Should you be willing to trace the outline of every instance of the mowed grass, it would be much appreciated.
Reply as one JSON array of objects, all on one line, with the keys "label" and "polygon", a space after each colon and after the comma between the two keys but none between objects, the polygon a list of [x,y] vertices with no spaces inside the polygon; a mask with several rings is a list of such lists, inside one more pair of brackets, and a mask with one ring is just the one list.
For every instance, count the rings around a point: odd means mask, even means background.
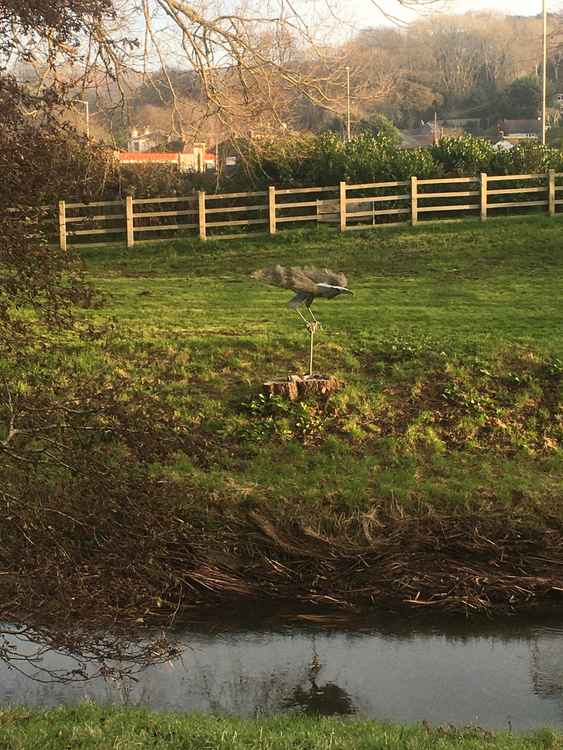
[{"label": "mowed grass", "polygon": [[374,231],[361,235],[341,235],[328,231],[287,233],[275,238],[201,243],[179,241],[165,245],[140,244],[130,252],[119,247],[80,251],[96,281],[115,296],[111,311],[123,320],[165,328],[169,334],[282,337],[281,343],[292,343],[302,328],[296,315],[284,307],[289,292],[265,287],[247,278],[254,269],[276,263],[294,265],[311,264],[344,270],[356,296],[314,306],[326,326],[325,343],[352,336],[386,336],[391,332],[436,338],[467,351],[477,346],[495,349],[504,343],[528,344],[561,353],[563,312],[561,303],[563,227],[557,221],[533,219],[518,221],[496,220],[484,226],[474,223]]},{"label": "mowed grass", "polygon": [[128,750],[140,748],[182,748],[186,750],[327,750],[482,750],[556,750],[562,746],[563,736],[547,728],[526,736],[504,732],[494,733],[476,728],[432,728],[420,725],[406,726],[368,721],[293,716],[254,720],[173,714],[158,714],[140,709],[101,708],[87,703],[78,707],[43,710],[17,708],[0,710],[0,746],[5,750],[52,750],[69,747],[79,747],[85,750],[108,750],[113,747]]},{"label": "mowed grass", "polygon": [[[161,244],[83,249],[81,255],[90,280],[105,296],[103,306],[87,314],[97,322],[114,321],[101,340],[69,345],[53,357],[50,366],[71,378],[118,381],[124,401],[145,392],[187,429],[190,438],[168,456],[151,461],[151,473],[186,485],[191,497],[208,498],[224,506],[269,507],[273,512],[366,511],[379,503],[401,509],[432,507],[446,512],[505,507],[518,514],[562,513],[561,378],[563,371],[563,226],[558,219],[531,218],[381,230],[340,235],[330,230],[288,232],[277,237],[202,243],[184,240]],[[263,381],[307,370],[308,335],[297,315],[286,306],[292,292],[263,285],[248,278],[254,269],[277,263],[288,265],[311,264],[345,272],[355,296],[316,302],[313,309],[323,324],[316,348],[315,370],[341,378],[345,387],[328,401],[291,404],[259,397]]]}]

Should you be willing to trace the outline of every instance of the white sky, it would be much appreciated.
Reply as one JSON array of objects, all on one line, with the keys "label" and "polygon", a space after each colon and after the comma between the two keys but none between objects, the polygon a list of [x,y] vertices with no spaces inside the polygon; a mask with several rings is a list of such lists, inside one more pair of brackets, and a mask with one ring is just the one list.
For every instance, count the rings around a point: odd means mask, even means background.
[{"label": "white sky", "polygon": [[[515,15],[536,15],[542,12],[542,0],[449,0],[440,6],[436,5],[436,10],[441,9],[448,12],[461,13],[473,10],[477,11],[490,9]],[[355,20],[363,27],[383,25],[387,23],[370,0],[353,0],[353,4]],[[412,20],[416,15],[400,9],[400,5],[394,0],[381,0],[378,4],[389,12],[395,14],[405,20]],[[561,7],[561,0],[548,0],[548,11],[555,11]]]}]

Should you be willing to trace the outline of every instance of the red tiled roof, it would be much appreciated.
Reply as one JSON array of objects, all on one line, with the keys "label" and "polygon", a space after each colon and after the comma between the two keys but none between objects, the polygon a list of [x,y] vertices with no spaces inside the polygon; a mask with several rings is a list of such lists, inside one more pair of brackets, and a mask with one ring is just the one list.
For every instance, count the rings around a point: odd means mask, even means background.
[{"label": "red tiled roof", "polygon": [[[119,160],[144,161],[174,161],[178,159],[179,154],[175,152],[141,152],[119,151]],[[211,152],[206,152],[204,156],[205,160],[215,161],[215,154]]]},{"label": "red tiled roof", "polygon": [[119,160],[122,161],[155,162],[161,162],[166,161],[177,162],[179,154],[171,152],[137,152],[119,151]]}]

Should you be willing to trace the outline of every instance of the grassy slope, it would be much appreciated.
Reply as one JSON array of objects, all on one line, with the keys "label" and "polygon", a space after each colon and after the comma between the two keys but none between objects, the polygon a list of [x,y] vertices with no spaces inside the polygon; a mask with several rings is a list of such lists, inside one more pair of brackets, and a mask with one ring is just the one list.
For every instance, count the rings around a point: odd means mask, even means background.
[{"label": "grassy slope", "polygon": [[[201,245],[193,242],[86,250],[82,253],[89,276],[108,295],[104,307],[87,313],[97,321],[115,320],[101,339],[70,337],[41,348],[13,391],[34,390],[56,401],[59,385],[76,392],[76,403],[91,408],[96,429],[63,434],[59,448],[68,471],[42,464],[32,470],[20,462],[6,479],[23,500],[0,517],[0,568],[19,573],[0,577],[0,596],[17,618],[26,605],[43,616],[106,620],[167,615],[186,606],[262,597],[342,606],[412,601],[453,608],[513,606],[563,592],[562,308],[563,252],[560,221],[531,219],[383,230],[342,236],[330,232],[294,233],[280,238]],[[341,376],[346,386],[328,400],[294,404],[260,398],[261,382],[306,367],[307,335],[295,313],[285,306],[290,292],[253,283],[248,273],[274,262],[323,265],[347,272],[354,296],[314,305],[325,327],[319,336],[316,370]]]},{"label": "grassy slope", "polygon": [[168,748],[219,750],[361,750],[389,749],[400,750],[478,750],[485,748],[492,750],[556,750],[562,746],[563,736],[548,729],[529,735],[513,735],[506,733],[492,733],[477,729],[431,729],[420,726],[405,727],[368,721],[342,721],[335,719],[324,719],[285,717],[258,721],[223,718],[150,713],[139,709],[106,709],[85,704],[80,707],[41,711],[22,709],[7,709],[0,711],[0,746],[5,750],[53,750],[65,747],[79,747],[85,750],[107,750],[118,747],[123,750],[142,747],[156,750]]},{"label": "grassy slope", "polygon": [[[563,349],[563,255],[560,223],[539,220],[497,222],[375,232],[359,237],[320,233],[291,235],[276,240],[200,245],[142,246],[133,251],[99,249],[83,254],[96,284],[111,295],[111,304],[105,309],[130,331],[103,354],[109,365],[160,378],[159,388],[194,429],[205,432],[216,454],[213,469],[206,465],[202,484],[232,500],[238,495],[259,502],[303,499],[325,505],[328,494],[344,509],[368,509],[374,496],[391,501],[473,505],[492,495],[505,504],[523,492],[538,501],[559,497],[561,476],[559,379]],[[292,264],[309,263],[346,270],[356,296],[314,306],[326,328],[319,338],[315,369],[341,376],[348,384],[327,414],[268,406],[255,401],[249,412],[240,405],[253,401],[263,380],[306,369],[307,337],[297,316],[285,307],[289,292],[255,284],[247,276],[255,268],[277,262]],[[198,474],[189,458],[178,458],[177,471]],[[547,401],[551,414],[538,418]]]}]

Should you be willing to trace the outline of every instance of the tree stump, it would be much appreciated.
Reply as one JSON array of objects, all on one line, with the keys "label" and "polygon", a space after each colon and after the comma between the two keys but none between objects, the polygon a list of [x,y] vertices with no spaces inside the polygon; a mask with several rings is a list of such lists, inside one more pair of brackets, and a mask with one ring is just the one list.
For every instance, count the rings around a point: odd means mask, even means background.
[{"label": "tree stump", "polygon": [[342,386],[342,382],[333,377],[319,374],[315,374],[306,376],[292,375],[288,376],[284,379],[280,379],[269,381],[263,384],[264,393],[268,396],[282,396],[292,401],[299,400],[311,395],[327,397],[332,393],[336,391]]}]

